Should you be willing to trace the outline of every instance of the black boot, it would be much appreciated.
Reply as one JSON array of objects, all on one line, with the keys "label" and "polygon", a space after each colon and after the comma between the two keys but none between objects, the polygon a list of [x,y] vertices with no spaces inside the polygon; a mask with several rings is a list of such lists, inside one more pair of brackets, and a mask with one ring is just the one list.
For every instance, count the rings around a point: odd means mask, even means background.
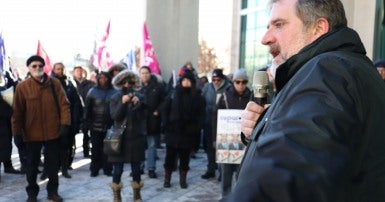
[{"label": "black boot", "polygon": [[69,153],[70,152],[61,150],[60,156],[60,160],[62,175],[66,178],[71,178],[71,174],[70,176],[68,172]]},{"label": "black boot", "polygon": [[168,188],[172,187],[171,186],[170,182],[171,180],[172,170],[165,170],[165,176],[164,183],[163,187]]},{"label": "black boot", "polygon": [[66,178],[71,178],[72,177],[68,172],[68,170],[64,169],[62,169],[62,175]]},{"label": "black boot", "polygon": [[182,189],[186,189],[188,186],[187,182],[186,184],[187,170],[180,170],[179,175],[180,173],[180,186]]}]

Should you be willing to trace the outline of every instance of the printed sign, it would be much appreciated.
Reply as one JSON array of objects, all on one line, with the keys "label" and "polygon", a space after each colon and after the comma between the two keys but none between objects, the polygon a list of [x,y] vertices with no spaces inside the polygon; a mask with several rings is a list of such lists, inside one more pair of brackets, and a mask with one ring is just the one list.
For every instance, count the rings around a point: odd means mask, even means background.
[{"label": "printed sign", "polygon": [[240,164],[244,154],[245,145],[241,141],[240,135],[241,131],[241,115],[243,110],[222,109],[218,111],[217,128],[216,151],[216,162],[219,163]]}]

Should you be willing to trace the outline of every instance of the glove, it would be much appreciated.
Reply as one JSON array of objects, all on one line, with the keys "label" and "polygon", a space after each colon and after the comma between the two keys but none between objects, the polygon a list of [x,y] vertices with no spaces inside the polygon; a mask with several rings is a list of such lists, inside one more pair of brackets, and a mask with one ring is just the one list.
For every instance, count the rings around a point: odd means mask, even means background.
[{"label": "glove", "polygon": [[15,145],[19,148],[23,147],[24,143],[24,141],[22,135],[14,135],[14,141]]},{"label": "glove", "polygon": [[60,142],[61,146],[62,146],[66,147],[69,142],[68,139],[70,127],[69,125],[61,125],[60,128],[59,136],[60,138]]},{"label": "glove", "polygon": [[67,137],[69,132],[70,132],[69,129],[70,131],[70,126],[68,125],[61,125],[60,128],[59,136],[62,137]]}]

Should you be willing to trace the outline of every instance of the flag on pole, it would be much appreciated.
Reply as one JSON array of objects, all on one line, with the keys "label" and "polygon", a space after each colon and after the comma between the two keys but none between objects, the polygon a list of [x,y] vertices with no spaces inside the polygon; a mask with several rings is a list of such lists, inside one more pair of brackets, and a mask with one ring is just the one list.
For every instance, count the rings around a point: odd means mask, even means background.
[{"label": "flag on pole", "polygon": [[151,72],[157,74],[161,74],[158,61],[155,55],[150,39],[147,28],[146,23],[144,23],[143,28],[143,64],[150,67]]},{"label": "flag on pole", "polygon": [[8,58],[6,55],[6,51],[5,49],[4,40],[1,32],[0,35],[0,74],[1,72],[4,76],[6,73],[6,71],[9,71],[9,67]]},{"label": "flag on pole", "polygon": [[105,32],[101,39],[102,40],[97,41],[97,45],[95,54],[93,56],[93,65],[99,69],[99,70],[103,69],[107,69],[111,67],[113,64],[110,54],[107,48],[107,40],[109,36],[110,30],[110,21],[109,21]]},{"label": "flag on pole", "polygon": [[47,75],[51,75],[50,74],[52,70],[53,69],[51,64],[50,59],[47,53],[42,46],[40,40],[38,40],[38,44],[37,51],[36,55],[40,56],[44,59],[45,63],[44,71]]},{"label": "flag on pole", "polygon": [[137,73],[136,61],[135,54],[135,50],[133,49],[131,49],[126,55],[123,59],[121,59],[120,63],[122,63],[130,70],[136,73]]}]

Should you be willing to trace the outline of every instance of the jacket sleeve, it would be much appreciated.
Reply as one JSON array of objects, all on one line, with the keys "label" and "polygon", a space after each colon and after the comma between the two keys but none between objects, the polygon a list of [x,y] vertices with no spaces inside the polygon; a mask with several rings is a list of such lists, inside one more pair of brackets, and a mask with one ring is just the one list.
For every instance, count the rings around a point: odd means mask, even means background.
[{"label": "jacket sleeve", "polygon": [[93,100],[93,88],[91,88],[88,92],[85,98],[85,106],[83,114],[84,123],[86,128],[89,129],[91,129],[92,116]]},{"label": "jacket sleeve", "polygon": [[13,112],[11,122],[12,120],[12,134],[15,135],[23,135],[24,133],[24,122],[25,112],[26,108],[24,95],[21,88],[20,89],[20,85],[17,85],[15,91],[13,102]]},{"label": "jacket sleeve", "polygon": [[123,104],[122,101],[122,95],[119,91],[118,93],[116,93],[111,97],[110,104],[110,115],[113,121],[116,122],[121,122],[124,118],[127,112],[127,104]]},{"label": "jacket sleeve", "polygon": [[60,113],[60,119],[61,117],[60,124],[63,125],[71,125],[71,119],[70,104],[68,100],[65,92],[62,86],[59,82],[58,80],[51,79],[54,85],[58,100]]}]

